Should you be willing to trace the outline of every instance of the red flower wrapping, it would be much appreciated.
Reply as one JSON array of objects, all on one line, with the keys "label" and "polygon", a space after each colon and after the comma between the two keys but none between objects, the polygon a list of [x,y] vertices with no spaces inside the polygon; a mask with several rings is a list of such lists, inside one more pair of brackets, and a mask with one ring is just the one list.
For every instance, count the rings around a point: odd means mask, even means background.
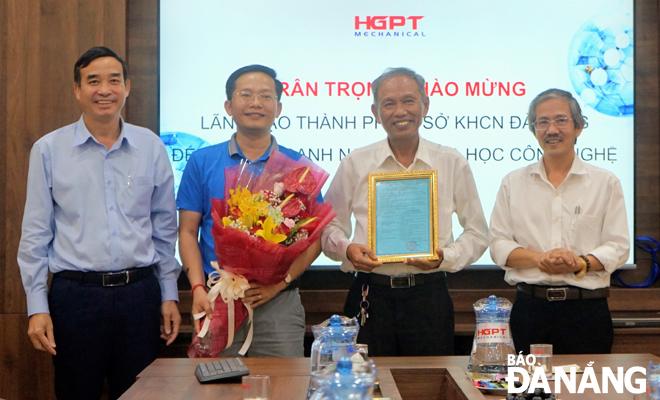
[{"label": "red flower wrapping", "polygon": [[[222,269],[244,277],[251,283],[255,282],[264,286],[271,286],[284,280],[293,261],[320,237],[322,230],[336,215],[330,204],[317,202],[317,197],[329,174],[305,158],[295,161],[278,152],[272,152],[260,175],[246,172],[245,164],[225,168],[225,199],[212,199],[213,234],[218,262]],[[303,227],[308,233],[307,238],[300,239],[288,246],[281,243],[273,243],[223,224],[222,218],[230,215],[230,209],[226,199],[231,198],[229,190],[241,187],[248,188],[253,194],[262,191],[273,191],[275,183],[282,183],[289,172],[288,181],[292,175],[300,183],[292,185],[297,188],[293,200],[299,200],[306,210],[298,212],[300,216],[306,218],[318,217]],[[215,301],[213,315],[210,324],[211,339],[210,351],[199,351],[203,344],[203,339],[196,336],[188,349],[188,357],[215,357],[226,347],[228,336],[228,305],[218,296]],[[247,318],[248,313],[241,301],[237,299],[234,303],[235,319],[234,333]],[[303,178],[297,169],[309,167],[308,175]],[[316,183],[315,189],[310,182],[310,176]],[[281,224],[283,231],[288,234],[288,228]],[[295,202],[294,211],[299,207]]]}]

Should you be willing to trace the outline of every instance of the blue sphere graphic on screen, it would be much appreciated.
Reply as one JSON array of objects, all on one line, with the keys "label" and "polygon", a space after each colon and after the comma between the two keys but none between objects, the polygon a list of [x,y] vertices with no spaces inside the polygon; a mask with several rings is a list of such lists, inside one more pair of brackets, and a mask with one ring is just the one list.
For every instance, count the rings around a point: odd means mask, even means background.
[{"label": "blue sphere graphic on screen", "polygon": [[175,193],[178,193],[178,189],[181,177],[191,154],[196,150],[210,145],[208,142],[194,135],[182,132],[162,132],[160,137],[166,148],[173,170],[175,185]]},{"label": "blue sphere graphic on screen", "polygon": [[634,54],[632,16],[630,10],[623,14],[619,11],[613,10],[595,16],[583,24],[575,35],[571,43],[568,54],[568,70],[570,79],[574,89],[579,95],[584,103],[600,113],[616,117],[628,117],[634,115],[634,97],[633,66]]}]

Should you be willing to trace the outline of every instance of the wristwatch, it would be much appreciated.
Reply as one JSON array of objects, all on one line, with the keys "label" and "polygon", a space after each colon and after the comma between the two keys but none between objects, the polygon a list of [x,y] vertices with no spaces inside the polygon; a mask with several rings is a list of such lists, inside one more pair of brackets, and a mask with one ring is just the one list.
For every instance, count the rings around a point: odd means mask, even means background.
[{"label": "wristwatch", "polygon": [[587,258],[583,256],[580,256],[579,259],[582,263],[583,264],[583,268],[581,270],[574,272],[576,278],[582,278],[589,270],[589,262]]},{"label": "wristwatch", "polygon": [[287,287],[289,286],[292,281],[292,276],[289,274],[288,273],[284,280],[285,283]]}]

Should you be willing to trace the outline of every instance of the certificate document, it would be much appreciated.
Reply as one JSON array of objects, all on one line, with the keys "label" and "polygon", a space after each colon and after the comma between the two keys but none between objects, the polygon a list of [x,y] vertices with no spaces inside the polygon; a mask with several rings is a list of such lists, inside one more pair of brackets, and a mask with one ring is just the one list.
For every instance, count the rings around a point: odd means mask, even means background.
[{"label": "certificate document", "polygon": [[437,231],[437,171],[416,171],[413,172],[369,174],[368,230],[369,246],[375,253],[381,262],[401,262],[408,258],[421,258],[433,260],[438,260],[435,250],[438,244]]}]

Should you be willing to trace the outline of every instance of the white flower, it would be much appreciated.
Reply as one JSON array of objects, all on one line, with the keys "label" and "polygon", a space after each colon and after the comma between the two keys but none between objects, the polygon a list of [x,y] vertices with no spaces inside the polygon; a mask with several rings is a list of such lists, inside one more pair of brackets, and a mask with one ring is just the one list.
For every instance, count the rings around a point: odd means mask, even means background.
[{"label": "white flower", "polygon": [[269,204],[267,208],[269,216],[273,217],[273,221],[275,225],[278,225],[284,221],[284,218],[282,212],[279,208],[273,207],[273,206]]},{"label": "white flower", "polygon": [[281,182],[276,182],[274,185],[273,193],[277,196],[281,196],[284,192],[284,184]]}]

